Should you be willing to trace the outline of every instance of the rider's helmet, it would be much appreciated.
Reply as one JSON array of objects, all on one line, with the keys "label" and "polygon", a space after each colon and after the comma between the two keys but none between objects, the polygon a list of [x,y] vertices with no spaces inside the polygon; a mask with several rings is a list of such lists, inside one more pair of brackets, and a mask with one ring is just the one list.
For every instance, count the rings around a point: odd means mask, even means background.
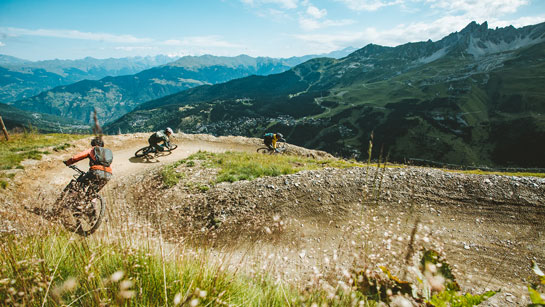
[{"label": "rider's helmet", "polygon": [[173,132],[173,130],[169,127],[168,126],[165,130],[165,133],[170,134],[174,133]]},{"label": "rider's helmet", "polygon": [[104,145],[104,143],[102,139],[98,137],[95,137],[91,142],[91,146],[96,146],[103,147]]},{"label": "rider's helmet", "polygon": [[281,133],[277,132],[276,135],[278,139],[283,139],[283,135]]}]

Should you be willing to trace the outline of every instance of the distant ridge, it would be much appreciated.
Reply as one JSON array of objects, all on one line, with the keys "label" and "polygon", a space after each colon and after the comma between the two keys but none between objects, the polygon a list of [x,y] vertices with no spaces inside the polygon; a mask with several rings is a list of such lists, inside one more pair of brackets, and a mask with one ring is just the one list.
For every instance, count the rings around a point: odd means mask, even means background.
[{"label": "distant ridge", "polygon": [[[72,84],[58,86],[34,96],[8,103],[21,109],[55,115],[68,117],[85,122],[91,122],[91,113],[96,107],[100,122],[107,122],[115,119],[130,111],[139,104],[143,102],[179,92],[186,89],[205,84],[216,84],[251,75],[266,75],[286,71],[294,65],[305,61],[309,56],[285,59],[277,59],[261,57],[255,58],[244,55],[233,57],[220,57],[209,55],[202,56],[186,56],[172,62],[142,71],[137,74],[103,78],[99,80],[83,80]],[[34,77],[40,80],[49,78],[54,79],[58,75],[40,70],[34,72]],[[11,71],[13,82],[25,77],[25,73]],[[349,54],[354,48],[347,48],[334,53],[338,55]],[[0,73],[4,70],[0,66]]]},{"label": "distant ridge", "polygon": [[96,80],[109,76],[114,76],[134,74],[146,69],[168,63],[177,59],[165,56],[121,58],[117,59],[112,58],[108,59],[97,59],[89,57],[77,60],[61,60],[29,61],[6,55],[0,55],[0,102],[4,103],[11,102],[33,96],[43,91],[59,86],[74,83],[85,79]]},{"label": "distant ridge", "polygon": [[519,28],[510,27],[489,29],[487,23],[479,24],[472,22],[459,32],[455,32],[437,41],[414,42],[394,47],[386,47],[370,44],[341,59],[312,59],[280,74],[265,76],[252,76],[211,86],[203,86],[144,103],[131,112],[106,127],[110,133],[154,130],[167,125],[189,133],[210,133],[216,135],[233,135],[260,136],[266,131],[280,131],[287,137],[289,142],[309,148],[320,149],[347,157],[366,158],[370,135],[373,131],[377,157],[381,148],[390,161],[404,161],[416,159],[463,165],[534,167],[545,167],[545,91],[545,23]]},{"label": "distant ridge", "polygon": [[40,114],[42,113],[24,111],[8,105],[0,104],[0,116],[2,116],[4,123],[9,130],[17,128],[26,129],[36,129],[41,132],[48,133],[58,132],[65,133],[89,133],[91,129],[90,125],[86,125],[82,123],[70,119],[47,114]]}]

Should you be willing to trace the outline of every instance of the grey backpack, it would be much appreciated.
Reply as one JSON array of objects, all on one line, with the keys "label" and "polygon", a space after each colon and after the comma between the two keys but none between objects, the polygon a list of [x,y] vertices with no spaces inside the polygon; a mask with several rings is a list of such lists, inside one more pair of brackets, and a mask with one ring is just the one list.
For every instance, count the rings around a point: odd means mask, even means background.
[{"label": "grey backpack", "polygon": [[96,159],[95,164],[102,165],[108,167],[110,166],[113,160],[113,155],[112,151],[106,148],[97,146],[95,147],[94,148],[95,157]]}]

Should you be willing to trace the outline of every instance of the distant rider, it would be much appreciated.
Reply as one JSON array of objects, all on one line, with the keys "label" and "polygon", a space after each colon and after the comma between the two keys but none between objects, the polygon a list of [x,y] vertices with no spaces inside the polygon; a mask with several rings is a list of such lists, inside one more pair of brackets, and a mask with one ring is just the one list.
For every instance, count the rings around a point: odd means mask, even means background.
[{"label": "distant rider", "polygon": [[82,177],[81,181],[85,186],[89,186],[87,192],[88,194],[97,193],[102,189],[111,178],[112,174],[111,164],[113,159],[113,155],[111,150],[104,147],[104,143],[101,137],[96,137],[91,142],[91,148],[79,153],[68,160],[64,161],[64,164],[68,166],[86,158],[89,158],[89,171]]},{"label": "distant rider", "polygon": [[271,151],[273,150],[277,152],[279,152],[276,145],[277,141],[281,141],[285,142],[286,140],[284,139],[282,134],[277,132],[278,133],[266,133],[264,136],[264,143]]},{"label": "distant rider", "polygon": [[[173,131],[169,126],[165,130],[161,130],[154,133],[149,137],[148,141],[150,145],[150,147],[154,148],[156,152],[162,152],[166,149],[164,148],[170,149],[170,135],[172,135]],[[163,143],[164,144],[159,145],[162,141]]]}]

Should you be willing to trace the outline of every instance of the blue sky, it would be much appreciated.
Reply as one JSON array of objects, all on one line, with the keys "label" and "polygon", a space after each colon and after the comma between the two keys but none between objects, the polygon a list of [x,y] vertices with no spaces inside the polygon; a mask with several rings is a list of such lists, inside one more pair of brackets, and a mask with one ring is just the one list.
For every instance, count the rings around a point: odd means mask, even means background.
[{"label": "blue sky", "polygon": [[428,40],[437,40],[449,34],[460,30],[473,20],[479,23],[487,21],[490,28],[512,25],[516,27],[545,22],[545,0],[299,0],[100,0],[0,0],[0,53],[30,60],[58,59],[75,59],[89,56],[97,58],[156,55],[161,54],[182,56],[209,54],[227,56],[246,54],[253,56],[286,57],[329,52],[350,46],[359,48],[371,43],[394,47],[409,42]]}]

